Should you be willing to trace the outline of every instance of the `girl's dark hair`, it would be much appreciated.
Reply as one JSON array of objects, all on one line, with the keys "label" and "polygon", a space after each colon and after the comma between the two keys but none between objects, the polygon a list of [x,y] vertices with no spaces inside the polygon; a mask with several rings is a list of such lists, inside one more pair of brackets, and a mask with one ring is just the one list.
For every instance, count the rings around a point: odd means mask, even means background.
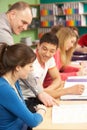
[{"label": "girl's dark hair", "polygon": [[14,71],[16,66],[19,65],[22,67],[24,67],[26,64],[31,63],[36,59],[36,55],[30,47],[25,44],[21,43],[18,43],[10,46],[5,43],[0,43],[0,76],[1,76],[10,71]]},{"label": "girl's dark hair", "polygon": [[58,45],[59,41],[56,35],[50,32],[48,32],[44,34],[43,35],[40,40],[40,44],[44,43],[44,42],[55,45],[58,49]]}]

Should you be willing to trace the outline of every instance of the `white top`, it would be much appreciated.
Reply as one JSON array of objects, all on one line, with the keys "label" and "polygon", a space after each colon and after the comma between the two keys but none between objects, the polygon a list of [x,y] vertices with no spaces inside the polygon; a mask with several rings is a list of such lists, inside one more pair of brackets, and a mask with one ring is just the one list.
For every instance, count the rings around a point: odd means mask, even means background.
[{"label": "white top", "polygon": [[[40,64],[37,59],[34,61],[33,65],[33,69],[32,73],[29,74],[28,81],[30,84],[38,94],[43,91],[43,86],[42,88],[43,82],[47,73],[48,69],[50,69],[56,66],[54,58],[53,57],[51,58],[45,63],[45,67],[43,68]],[[29,97],[35,97],[34,93],[27,87],[24,87],[26,86],[22,84],[21,87],[22,85],[22,90],[24,98],[25,99],[27,99]]]},{"label": "white top", "polygon": [[55,61],[53,57],[51,58],[45,63],[45,67],[43,68],[40,64],[37,59],[35,61],[33,65],[33,70],[34,68],[33,75],[34,77],[39,79],[42,85],[43,83],[43,82],[47,73],[48,69],[50,69],[56,66],[55,63]]}]

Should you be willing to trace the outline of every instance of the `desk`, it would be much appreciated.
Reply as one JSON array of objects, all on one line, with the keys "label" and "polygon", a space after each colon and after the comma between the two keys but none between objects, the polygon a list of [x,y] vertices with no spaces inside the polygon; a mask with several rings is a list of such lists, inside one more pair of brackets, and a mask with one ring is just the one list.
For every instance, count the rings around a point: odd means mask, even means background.
[{"label": "desk", "polygon": [[[74,124],[52,124],[52,114],[51,116],[52,112],[52,108],[47,108],[47,112],[44,118],[44,121],[38,126],[32,129],[35,130],[87,130],[87,123],[82,123],[76,124],[78,123]],[[82,103],[83,104],[87,103],[87,101],[60,101],[60,104],[78,104]]]}]

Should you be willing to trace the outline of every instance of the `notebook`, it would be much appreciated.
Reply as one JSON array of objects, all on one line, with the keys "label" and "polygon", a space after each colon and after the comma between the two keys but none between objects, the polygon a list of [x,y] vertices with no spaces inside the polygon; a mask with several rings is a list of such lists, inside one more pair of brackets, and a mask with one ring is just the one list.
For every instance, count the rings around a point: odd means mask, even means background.
[{"label": "notebook", "polygon": [[84,100],[85,99],[86,101],[87,97],[87,76],[72,76],[68,78],[65,82],[64,88],[70,87],[77,84],[81,84],[85,86],[84,93],[83,91],[82,95],[67,95],[61,96],[61,100],[77,100],[75,99],[80,100]]},{"label": "notebook", "polygon": [[67,103],[67,105],[61,104],[58,106],[53,106],[52,109],[52,123],[58,124],[63,123],[61,124],[65,123],[69,123],[67,124],[72,123],[87,123],[87,104],[72,104],[68,105]]}]

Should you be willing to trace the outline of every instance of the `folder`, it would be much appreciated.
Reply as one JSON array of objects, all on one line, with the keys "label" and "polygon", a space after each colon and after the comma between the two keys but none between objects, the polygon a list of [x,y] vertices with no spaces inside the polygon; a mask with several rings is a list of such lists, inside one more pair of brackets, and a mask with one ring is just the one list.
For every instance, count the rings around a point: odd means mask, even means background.
[{"label": "folder", "polygon": [[61,100],[87,100],[87,76],[72,76],[68,78],[65,82],[64,88],[66,88],[79,84],[84,85],[85,88],[83,93],[80,95],[67,95],[61,96]]}]

